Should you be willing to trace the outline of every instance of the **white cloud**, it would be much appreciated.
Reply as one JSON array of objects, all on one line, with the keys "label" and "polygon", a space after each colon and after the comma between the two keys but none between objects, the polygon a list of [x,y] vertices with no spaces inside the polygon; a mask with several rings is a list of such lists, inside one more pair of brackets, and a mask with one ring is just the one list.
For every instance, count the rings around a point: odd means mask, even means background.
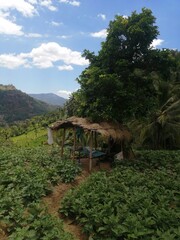
[{"label": "white cloud", "polygon": [[126,15],[121,16],[125,19],[128,19],[128,16]]},{"label": "white cloud", "polygon": [[58,9],[52,4],[52,0],[0,0],[0,11],[5,13],[9,13],[13,10],[15,10],[19,12],[24,16],[27,17],[31,17],[38,14],[37,10],[35,7],[35,5],[39,5],[47,8],[51,11],[55,11]]},{"label": "white cloud", "polygon": [[161,39],[154,39],[150,46],[150,47],[154,49],[158,46],[163,45],[161,44],[165,41]]},{"label": "white cloud", "polygon": [[64,90],[60,90],[57,92],[57,96],[58,95],[64,98],[68,99],[72,93],[71,91]]},{"label": "white cloud", "polygon": [[101,13],[96,16],[100,17],[102,20],[106,20],[106,15],[105,14],[101,14]]},{"label": "white cloud", "polygon": [[26,0],[31,4],[37,4],[37,0]]},{"label": "white cloud", "polygon": [[61,71],[65,71],[63,70],[68,71],[72,71],[73,69],[74,68],[70,65],[61,65],[63,66],[59,66],[58,69]]},{"label": "white cloud", "polygon": [[0,10],[4,12],[9,12],[10,10],[14,10],[14,9],[21,13],[22,14],[27,17],[30,17],[37,13],[34,7],[31,3],[24,0],[1,0],[0,3]]},{"label": "white cloud", "polygon": [[32,4],[32,0],[27,2],[28,1],[22,0],[17,0],[19,1],[11,0],[5,0],[7,1],[0,0],[0,34],[15,35],[19,36],[24,35],[24,32],[22,30],[22,26],[16,24],[16,17],[12,15],[11,16],[11,11],[15,10],[19,12],[24,16],[26,17],[30,17],[34,16],[37,12],[33,5]]},{"label": "white cloud", "polygon": [[57,26],[57,27],[63,24],[64,23],[52,21],[51,24],[53,26]]},{"label": "white cloud", "polygon": [[15,35],[20,36],[24,34],[22,30],[22,26],[18,25],[15,23],[9,20],[2,16],[0,16],[0,34]]},{"label": "white cloud", "polygon": [[67,35],[61,35],[56,37],[59,37],[57,38],[66,39],[71,38],[73,36]]},{"label": "white cloud", "polygon": [[54,5],[53,7],[52,0],[41,0],[40,3],[40,5],[45,7],[49,9],[51,11],[57,11],[57,9]]},{"label": "white cloud", "polygon": [[[9,68],[10,65],[12,69],[21,66],[22,64],[25,68],[26,67],[34,66],[38,68],[47,68],[54,67],[54,63],[58,62],[62,62],[66,65],[72,65],[70,64],[82,66],[90,64],[89,63],[89,61],[82,57],[80,52],[74,51],[68,48],[60,46],[58,43],[54,42],[48,42],[50,43],[45,43],[41,44],[38,48],[33,48],[31,52],[27,53],[22,53],[18,55],[12,54],[9,55],[7,54],[0,55],[0,61],[3,60],[0,65],[1,66]],[[70,70],[70,66],[69,69],[67,70]]]},{"label": "white cloud", "polygon": [[100,38],[106,38],[107,36],[107,30],[105,29],[102,30],[98,32],[96,32],[89,34],[93,37]]},{"label": "white cloud", "polygon": [[37,33],[29,33],[25,35],[26,37],[31,38],[41,38],[43,36],[41,34]]},{"label": "white cloud", "polygon": [[81,55],[81,53],[76,51],[72,51],[71,49],[64,47],[61,46],[55,42],[48,42],[50,43],[46,43],[42,44],[39,48],[34,48],[29,55],[33,60],[33,64],[36,66],[41,67],[47,66],[48,67],[53,66],[53,62],[59,61],[63,61],[65,64],[70,65],[68,64],[83,65],[87,65],[88,63],[88,61],[84,59]]},{"label": "white cloud", "polygon": [[80,6],[80,2],[78,1],[72,1],[71,0],[70,5],[75,6]]},{"label": "white cloud", "polygon": [[78,6],[76,7],[80,6],[80,2],[75,0],[59,0],[60,3],[63,3],[68,4],[74,6]]},{"label": "white cloud", "polygon": [[26,64],[27,60],[22,58],[22,56],[21,55],[7,54],[3,54],[1,55],[0,56],[0,66],[3,67],[7,68],[12,69],[19,67],[23,65],[26,66]]},{"label": "white cloud", "polygon": [[[24,35],[27,37],[41,37],[40,34],[31,33],[27,34],[23,34],[25,33],[22,31],[22,26],[21,26],[16,23],[16,17],[12,14],[14,10],[22,14],[23,16],[28,17],[32,17],[36,15],[38,15],[37,7],[40,6],[44,7],[50,10],[51,11],[55,11],[58,9],[54,6],[53,5],[52,0],[0,0],[0,34],[15,35],[19,36]],[[56,24],[56,26],[60,25],[60,23],[54,22],[53,21],[54,27]]]}]

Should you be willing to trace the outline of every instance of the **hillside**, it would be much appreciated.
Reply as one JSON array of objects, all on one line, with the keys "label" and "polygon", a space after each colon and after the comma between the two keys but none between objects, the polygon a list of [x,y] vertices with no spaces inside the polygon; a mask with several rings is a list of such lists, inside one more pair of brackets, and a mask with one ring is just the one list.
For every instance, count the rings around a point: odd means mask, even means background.
[{"label": "hillside", "polygon": [[42,93],[38,94],[30,94],[28,95],[38,100],[40,100],[48,104],[58,106],[63,106],[65,104],[66,100],[65,98],[64,100],[64,98],[52,93]]},{"label": "hillside", "polygon": [[43,114],[54,109],[53,107],[43,102],[36,100],[28,95],[15,88],[14,86],[10,85],[4,86],[6,85],[0,85],[0,100],[1,98],[0,105],[0,125],[6,124],[7,123],[11,123],[15,121],[18,121],[27,119],[37,115]]}]

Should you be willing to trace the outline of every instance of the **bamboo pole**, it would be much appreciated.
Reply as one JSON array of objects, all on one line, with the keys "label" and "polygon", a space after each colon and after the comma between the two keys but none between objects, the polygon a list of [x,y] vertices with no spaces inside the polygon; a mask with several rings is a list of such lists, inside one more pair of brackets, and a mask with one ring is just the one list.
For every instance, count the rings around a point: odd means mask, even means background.
[{"label": "bamboo pole", "polygon": [[95,138],[95,149],[97,149],[97,132],[94,132]]},{"label": "bamboo pole", "polygon": [[63,132],[62,140],[61,153],[61,157],[63,157],[64,148],[65,136],[66,129],[64,127]]},{"label": "bamboo pole", "polygon": [[74,139],[73,152],[73,162],[75,160],[75,156],[76,144],[76,128],[74,126]]},{"label": "bamboo pole", "polygon": [[92,155],[93,141],[93,131],[91,131],[90,136],[90,148],[89,161],[89,172],[91,172],[92,168]]}]

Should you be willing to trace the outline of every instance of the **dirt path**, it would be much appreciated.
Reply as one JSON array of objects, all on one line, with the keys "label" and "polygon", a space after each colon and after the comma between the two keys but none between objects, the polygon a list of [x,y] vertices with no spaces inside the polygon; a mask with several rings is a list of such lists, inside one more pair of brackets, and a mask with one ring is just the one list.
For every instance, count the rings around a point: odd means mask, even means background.
[{"label": "dirt path", "polygon": [[[77,186],[83,182],[90,174],[88,171],[88,164],[87,160],[85,160],[81,162],[83,171],[81,175],[77,177],[76,178],[74,182],[70,184],[64,184],[62,183],[54,187],[52,194],[43,198],[43,200],[48,209],[49,213],[57,217],[60,217],[58,211],[60,207],[61,201],[67,191],[73,187]],[[88,236],[82,233],[82,228],[70,219],[66,218],[63,219],[64,223],[64,230],[72,234],[76,240],[88,240]],[[110,167],[109,163],[101,163],[99,167],[94,164],[93,169],[93,173],[94,171],[98,171],[101,169],[105,170],[109,170],[111,168]]]},{"label": "dirt path", "polygon": [[0,240],[7,240],[8,239],[7,234],[7,226],[4,222],[0,221]]},{"label": "dirt path", "polygon": [[[62,183],[54,187],[53,192],[52,194],[44,198],[43,200],[48,209],[49,213],[57,217],[60,217],[58,211],[61,205],[61,201],[67,191],[73,187],[80,184],[82,182],[88,177],[89,173],[88,173],[85,171],[83,171],[81,175],[76,178],[75,182],[71,183],[73,184],[68,184]],[[65,218],[63,219],[64,225],[64,230],[72,234],[76,240],[86,240],[89,238],[84,234],[82,232],[82,228],[71,220],[67,218]]]}]

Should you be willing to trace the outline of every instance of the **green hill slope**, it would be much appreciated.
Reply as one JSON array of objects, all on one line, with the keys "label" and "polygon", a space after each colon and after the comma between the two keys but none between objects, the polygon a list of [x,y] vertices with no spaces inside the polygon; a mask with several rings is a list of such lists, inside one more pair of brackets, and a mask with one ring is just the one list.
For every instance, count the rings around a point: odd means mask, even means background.
[{"label": "green hill slope", "polygon": [[68,100],[64,99],[64,98],[52,93],[42,93],[38,94],[30,94],[28,95],[38,100],[40,100],[48,104],[58,106],[63,106],[66,102]]},{"label": "green hill slope", "polygon": [[18,121],[27,119],[32,117],[38,115],[45,113],[54,109],[53,107],[43,102],[36,100],[28,95],[15,88],[14,86],[10,85],[4,86],[6,85],[0,85],[0,125],[2,125],[6,123],[11,123],[15,121]]}]

